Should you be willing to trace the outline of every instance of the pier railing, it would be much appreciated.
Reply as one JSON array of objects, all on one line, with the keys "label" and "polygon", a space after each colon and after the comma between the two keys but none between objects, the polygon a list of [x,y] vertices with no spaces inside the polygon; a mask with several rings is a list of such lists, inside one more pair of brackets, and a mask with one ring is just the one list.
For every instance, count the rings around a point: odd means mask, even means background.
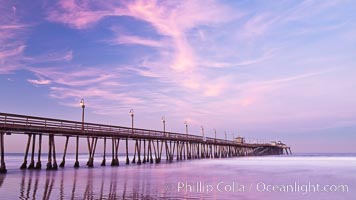
[{"label": "pier railing", "polygon": [[[25,132],[68,136],[93,137],[126,137],[136,139],[144,138],[147,139],[151,139],[185,141],[192,141],[217,144],[252,147],[257,145],[255,144],[242,143],[243,144],[232,141],[208,137],[205,137],[205,141],[203,141],[203,137],[195,135],[162,131],[146,129],[101,124],[84,122],[72,121],[59,119],[47,118],[32,116],[14,114],[4,113],[0,113],[0,130],[5,132],[9,130],[13,132]],[[272,144],[267,143],[266,146],[272,146]]]}]

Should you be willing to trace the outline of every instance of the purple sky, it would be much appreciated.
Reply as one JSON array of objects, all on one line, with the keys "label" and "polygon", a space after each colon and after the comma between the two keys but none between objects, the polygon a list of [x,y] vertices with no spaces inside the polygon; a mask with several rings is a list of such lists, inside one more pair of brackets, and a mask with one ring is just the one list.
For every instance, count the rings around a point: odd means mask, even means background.
[{"label": "purple sky", "polygon": [[[320,1],[316,0],[256,1],[215,1],[211,0],[197,1],[91,1],[87,0],[75,1],[70,0],[54,1],[20,1],[0,0],[0,88],[2,92],[0,100],[0,112],[5,112],[77,120],[81,117],[80,99],[84,98],[87,106],[86,119],[91,122],[130,126],[130,117],[128,113],[131,108],[135,110],[135,125],[141,128],[162,129],[161,117],[165,115],[168,131],[184,132],[184,120],[188,121],[190,134],[200,134],[200,127],[204,126],[206,136],[213,136],[214,127],[220,138],[224,138],[224,130],[231,139],[232,134],[246,137],[248,141],[264,141],[281,140],[288,144],[297,152],[356,152],[356,58],[356,2],[351,0]],[[18,147],[12,143],[15,139],[10,139],[9,149],[16,151]]]}]

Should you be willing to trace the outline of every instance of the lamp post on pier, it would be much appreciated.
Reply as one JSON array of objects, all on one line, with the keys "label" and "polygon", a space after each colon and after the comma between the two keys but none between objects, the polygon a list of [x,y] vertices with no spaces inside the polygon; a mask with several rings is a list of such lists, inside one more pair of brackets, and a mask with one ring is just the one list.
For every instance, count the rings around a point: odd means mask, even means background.
[{"label": "lamp post on pier", "polygon": [[213,144],[214,153],[213,158],[216,158],[217,156],[217,147],[218,149],[216,142],[216,130],[214,127],[214,146]]},{"label": "lamp post on pier", "polygon": [[[134,132],[133,127],[134,129],[134,113],[133,109],[130,109],[129,114],[131,117],[131,134],[132,136]],[[128,137],[126,137],[126,164],[129,165],[130,163],[130,162],[128,154]]]},{"label": "lamp post on pier", "polygon": [[225,135],[225,140],[227,140],[227,135],[226,131],[224,131]]},{"label": "lamp post on pier", "polygon": [[134,132],[134,110],[132,109],[130,109],[129,114],[131,117],[131,134],[135,133]]},{"label": "lamp post on pier", "polygon": [[[168,147],[167,140],[165,140],[166,154],[166,162],[171,159],[170,150],[169,152]],[[165,127],[166,119],[165,121],[165,116],[162,116],[161,120],[163,124],[163,135],[164,137],[168,137],[170,135],[166,134]],[[171,142],[170,140],[170,145],[169,149],[171,150]],[[158,144],[158,140],[157,143]],[[158,149],[158,145],[157,146]],[[162,149],[161,150],[162,152]]]},{"label": "lamp post on pier", "polygon": [[84,99],[82,99],[81,98],[80,105],[82,108],[82,131],[84,131],[84,117],[85,111],[84,113],[85,109],[85,106]]},{"label": "lamp post on pier", "polygon": [[162,119],[163,127],[163,131],[165,137],[166,135],[165,127],[166,123],[165,116],[162,116],[161,121]]},{"label": "lamp post on pier", "polygon": [[[77,134],[76,139],[76,160],[74,166],[74,168],[79,168],[78,154],[79,148],[79,137]],[[85,107],[85,103],[83,97],[80,102],[80,105],[82,109],[82,127],[81,129],[83,133],[84,131],[84,121]]]},{"label": "lamp post on pier", "polygon": [[216,142],[216,129],[214,127],[214,139],[215,137],[214,141]]},{"label": "lamp post on pier", "polygon": [[186,131],[186,136],[188,139],[188,122],[186,121],[184,122]]}]

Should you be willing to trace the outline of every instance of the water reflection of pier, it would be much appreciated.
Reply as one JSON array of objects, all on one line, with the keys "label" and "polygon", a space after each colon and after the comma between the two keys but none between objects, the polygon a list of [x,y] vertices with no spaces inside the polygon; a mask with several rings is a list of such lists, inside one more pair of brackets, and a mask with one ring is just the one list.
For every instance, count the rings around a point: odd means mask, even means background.
[{"label": "water reflection of pier", "polygon": [[[87,172],[74,170],[69,178],[65,171],[22,171],[22,176],[19,189],[19,199],[91,199],[155,199],[162,195],[161,190],[150,190],[153,189],[146,181],[136,181],[131,179],[124,174],[118,174],[118,170],[112,170],[109,174],[103,170],[101,173],[97,169],[93,170],[87,170]],[[5,176],[5,175],[0,176],[0,188]]]}]

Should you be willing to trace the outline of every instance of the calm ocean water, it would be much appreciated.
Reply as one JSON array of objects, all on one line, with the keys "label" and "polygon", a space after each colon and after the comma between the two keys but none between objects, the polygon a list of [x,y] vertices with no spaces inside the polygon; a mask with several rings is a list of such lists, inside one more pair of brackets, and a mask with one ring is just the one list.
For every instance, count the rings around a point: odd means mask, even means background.
[{"label": "calm ocean water", "polygon": [[[276,200],[281,199],[286,200],[303,199],[354,200],[356,196],[356,155],[350,154],[312,154],[272,157],[252,157],[183,161],[179,162],[155,164],[132,165],[126,166],[124,162],[124,157],[120,157],[120,167],[100,167],[101,157],[95,157],[95,168],[89,169],[85,166],[87,155],[80,155],[81,168],[73,169],[74,157],[71,153],[67,160],[65,168],[57,171],[35,170],[20,170],[19,167],[23,159],[22,154],[6,154],[6,162],[8,171],[6,175],[0,174],[0,199],[241,199],[246,200],[253,199]],[[43,157],[41,165],[46,166],[45,157]]]}]

